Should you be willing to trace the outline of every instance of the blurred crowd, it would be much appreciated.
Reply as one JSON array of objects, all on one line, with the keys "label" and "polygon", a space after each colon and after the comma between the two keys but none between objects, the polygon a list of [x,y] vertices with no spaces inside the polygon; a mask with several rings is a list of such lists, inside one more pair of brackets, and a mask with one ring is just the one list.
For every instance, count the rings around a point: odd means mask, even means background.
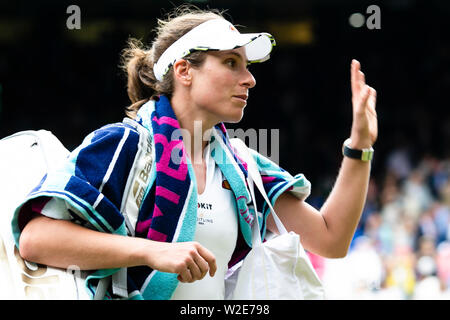
[{"label": "blurred crowd", "polygon": [[325,259],[312,255],[312,261],[324,283],[328,299],[450,299],[450,158],[440,159],[427,154],[414,164],[407,148],[400,148],[392,151],[386,159],[385,173],[377,181],[377,177],[371,178],[366,204],[348,254],[344,259]]}]

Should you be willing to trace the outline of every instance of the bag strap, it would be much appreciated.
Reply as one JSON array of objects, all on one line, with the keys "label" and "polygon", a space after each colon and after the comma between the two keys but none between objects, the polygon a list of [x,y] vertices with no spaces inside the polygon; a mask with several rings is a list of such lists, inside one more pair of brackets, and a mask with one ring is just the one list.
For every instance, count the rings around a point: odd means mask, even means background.
[{"label": "bag strap", "polygon": [[[248,165],[248,173],[252,183],[251,184],[250,189],[252,189],[254,183],[258,189],[269,207],[273,217],[275,223],[277,228],[280,235],[288,232],[279,218],[274,209],[265,191],[260,173],[256,163],[248,148],[243,141],[238,138],[231,139],[232,146],[236,148],[239,154]],[[253,191],[254,190],[250,190],[254,201],[255,210],[257,213],[256,207],[256,203]],[[259,223],[256,217],[256,221],[259,231]]]}]

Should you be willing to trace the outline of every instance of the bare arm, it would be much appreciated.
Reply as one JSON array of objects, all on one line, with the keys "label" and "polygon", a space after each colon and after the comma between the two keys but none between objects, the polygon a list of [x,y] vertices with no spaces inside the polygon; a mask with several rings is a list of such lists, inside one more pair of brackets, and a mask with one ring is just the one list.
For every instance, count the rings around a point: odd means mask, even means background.
[{"label": "bare arm", "polygon": [[[337,258],[345,256],[353,236],[363,208],[367,192],[370,164],[347,158],[343,160],[341,169],[333,189],[326,202],[319,211],[305,202],[299,200],[289,193],[282,194],[278,199],[274,208],[288,230],[293,230],[301,236],[302,245],[308,250],[324,257]],[[275,232],[276,227],[270,215],[267,222],[268,229]]]},{"label": "bare arm", "polygon": [[[344,157],[338,176],[332,191],[320,211],[287,193],[280,196],[276,202],[275,209],[288,230],[293,230],[301,236],[303,246],[308,250],[322,256],[333,258],[345,256],[360,218],[365,202],[370,174],[370,163]],[[353,122],[351,134],[352,143],[351,147],[358,149],[371,147],[375,143],[378,133],[376,111],[375,113],[376,93],[374,89],[366,85],[364,75],[360,70],[360,63],[353,60],[351,68],[351,77],[353,116]],[[277,230],[270,215],[266,226],[272,231]]]},{"label": "bare arm", "polygon": [[146,265],[157,270],[179,274],[179,281],[190,282],[203,278],[208,271],[212,277],[217,269],[214,255],[196,242],[172,243],[165,243],[134,237],[127,237],[118,235],[103,233],[88,229],[68,221],[51,219],[44,216],[38,216],[30,221],[21,233],[19,250],[22,257],[27,260],[56,267],[65,268],[73,264],[84,270],[89,270]]}]

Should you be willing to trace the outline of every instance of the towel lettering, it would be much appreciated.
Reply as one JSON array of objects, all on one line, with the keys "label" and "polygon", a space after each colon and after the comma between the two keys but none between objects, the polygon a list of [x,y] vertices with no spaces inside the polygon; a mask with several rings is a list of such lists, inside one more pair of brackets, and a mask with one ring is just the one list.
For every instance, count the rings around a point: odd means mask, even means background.
[{"label": "towel lettering", "polygon": [[149,143],[145,151],[143,168],[140,171],[133,186],[133,194],[136,204],[137,208],[140,208],[140,206],[145,194],[145,188],[146,188],[152,164],[152,160],[151,147]]},{"label": "towel lettering", "polygon": [[[163,151],[160,159],[156,166],[156,170],[164,173],[171,177],[180,181],[184,181],[188,173],[188,169],[187,165],[184,151],[183,147],[183,142],[180,140],[172,141],[168,142],[167,138],[161,134],[155,134],[154,137],[155,144],[162,144],[163,148]],[[173,169],[170,165],[172,158],[173,160],[172,153],[176,151],[183,152],[179,163],[175,163],[178,165],[178,169]]]}]

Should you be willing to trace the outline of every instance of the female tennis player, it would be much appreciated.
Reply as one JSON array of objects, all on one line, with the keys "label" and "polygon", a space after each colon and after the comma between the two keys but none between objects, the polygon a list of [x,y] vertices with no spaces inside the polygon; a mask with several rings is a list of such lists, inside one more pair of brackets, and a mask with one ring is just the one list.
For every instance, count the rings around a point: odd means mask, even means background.
[{"label": "female tennis player", "polygon": [[[251,226],[257,216],[253,209],[253,200],[264,214],[259,217],[262,237],[269,231],[276,232],[276,227],[268,209],[258,196],[252,200],[245,179],[247,167],[230,143],[224,124],[239,122],[243,116],[251,90],[257,83],[248,68],[249,64],[267,60],[276,42],[269,33],[244,34],[240,32],[217,11],[184,9],[158,22],[157,35],[148,49],[134,40],[124,52],[123,65],[128,77],[128,94],[132,103],[127,109],[128,120],[103,127],[88,135],[60,169],[48,173],[15,213],[12,227],[21,256],[30,261],[63,268],[73,265],[91,271],[86,284],[93,296],[100,290],[100,279],[112,278],[106,289],[106,297],[136,299],[224,299],[224,280],[228,270],[242,260],[251,248]],[[259,166],[267,194],[286,228],[299,234],[305,249],[323,257],[345,257],[364,205],[370,172],[372,149],[377,137],[376,92],[366,84],[359,62],[353,59],[350,68],[353,114],[353,121],[348,140],[343,143],[343,160],[335,185],[322,208],[318,211],[304,201],[310,192],[310,182],[301,174],[291,175],[252,149],[251,153]]]}]

